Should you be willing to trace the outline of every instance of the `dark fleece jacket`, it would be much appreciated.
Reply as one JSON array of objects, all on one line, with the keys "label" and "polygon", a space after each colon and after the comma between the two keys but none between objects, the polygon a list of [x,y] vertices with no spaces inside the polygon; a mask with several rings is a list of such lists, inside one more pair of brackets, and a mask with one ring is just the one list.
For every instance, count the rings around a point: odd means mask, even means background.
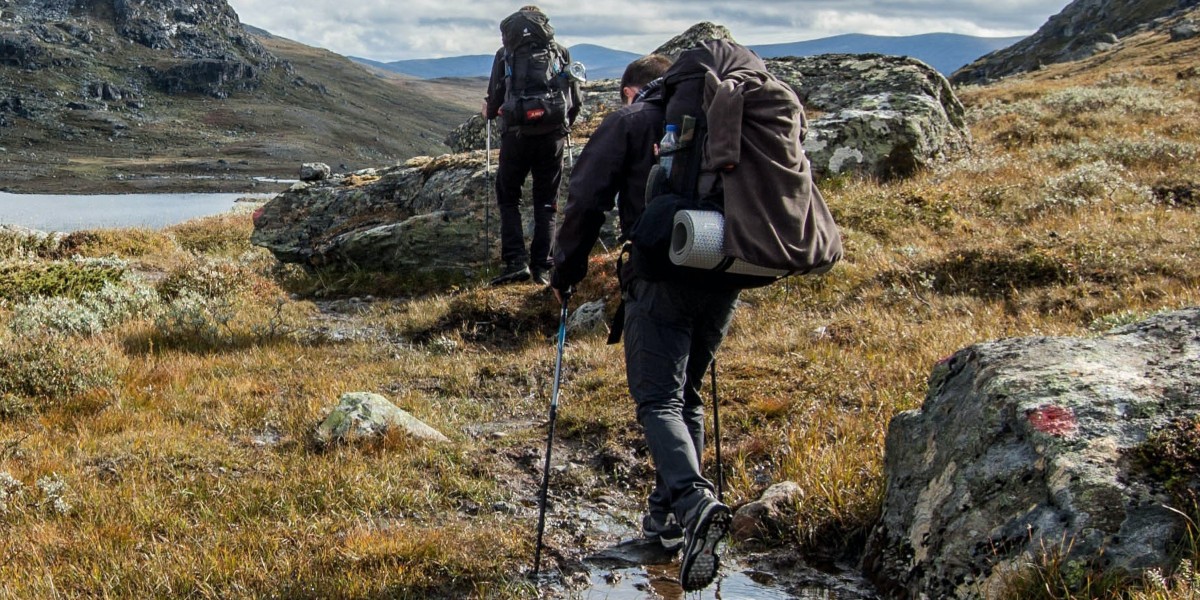
[{"label": "dark fleece jacket", "polygon": [[628,237],[629,229],[644,210],[646,180],[655,161],[654,146],[659,140],[663,127],[664,114],[660,94],[651,92],[646,99],[624,107],[606,117],[582,150],[572,172],[567,203],[555,244],[554,259],[555,267],[551,282],[556,289],[564,289],[581,281],[587,275],[587,257],[598,239],[607,213],[620,197],[619,213],[622,236]]}]

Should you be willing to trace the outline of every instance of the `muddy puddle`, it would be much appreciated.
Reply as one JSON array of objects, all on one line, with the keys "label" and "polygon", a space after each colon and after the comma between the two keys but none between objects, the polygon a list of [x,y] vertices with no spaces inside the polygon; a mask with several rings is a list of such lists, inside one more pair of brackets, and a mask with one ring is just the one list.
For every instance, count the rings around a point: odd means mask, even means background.
[{"label": "muddy puddle", "polygon": [[783,560],[756,554],[726,545],[722,554],[722,565],[717,579],[706,590],[684,593],[678,582],[678,553],[664,551],[656,541],[647,541],[640,538],[640,532],[632,526],[634,515],[619,511],[583,509],[576,512],[576,522],[591,532],[593,540],[609,539],[611,544],[582,556],[582,570],[575,573],[567,590],[561,589],[554,597],[585,600],[833,600],[860,600],[876,597],[859,575],[848,568],[819,570],[789,557]]}]

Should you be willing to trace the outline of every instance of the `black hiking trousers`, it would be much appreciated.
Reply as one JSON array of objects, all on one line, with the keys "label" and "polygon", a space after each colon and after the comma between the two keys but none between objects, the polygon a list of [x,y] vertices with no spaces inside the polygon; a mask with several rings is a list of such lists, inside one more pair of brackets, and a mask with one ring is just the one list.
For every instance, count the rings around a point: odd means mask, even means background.
[{"label": "black hiking trousers", "polygon": [[[522,135],[515,131],[508,131],[502,134],[495,187],[501,227],[501,256],[506,266],[527,265],[532,269],[549,272],[551,264],[550,254],[559,189],[562,177],[562,162],[566,136],[559,133],[539,135]],[[523,220],[520,209],[523,183],[532,173],[533,236],[527,250],[525,243]]]},{"label": "black hiking trousers", "polygon": [[634,278],[625,289],[624,344],[628,384],[656,471],[655,487],[648,499],[649,513],[661,516],[674,512],[679,522],[685,526],[684,517],[703,495],[714,491],[714,484],[702,475],[702,460],[704,445],[704,406],[700,390],[707,370],[731,323],[739,294],[738,290],[707,290],[669,281],[651,282]]}]

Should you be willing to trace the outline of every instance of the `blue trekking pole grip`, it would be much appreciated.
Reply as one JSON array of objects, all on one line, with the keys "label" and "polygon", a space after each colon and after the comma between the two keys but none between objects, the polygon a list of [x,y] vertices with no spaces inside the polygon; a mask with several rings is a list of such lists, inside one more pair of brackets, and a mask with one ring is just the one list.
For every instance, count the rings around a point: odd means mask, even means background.
[{"label": "blue trekking pole grip", "polygon": [[537,536],[533,575],[536,580],[540,572],[540,565],[542,549],[551,461],[551,455],[561,384],[562,365],[564,352],[566,333],[566,326],[568,315],[568,303],[572,290],[568,289],[561,292],[561,303],[559,323],[557,338],[557,355],[555,367],[554,382],[550,404],[548,433],[543,474],[539,498],[539,512]]}]

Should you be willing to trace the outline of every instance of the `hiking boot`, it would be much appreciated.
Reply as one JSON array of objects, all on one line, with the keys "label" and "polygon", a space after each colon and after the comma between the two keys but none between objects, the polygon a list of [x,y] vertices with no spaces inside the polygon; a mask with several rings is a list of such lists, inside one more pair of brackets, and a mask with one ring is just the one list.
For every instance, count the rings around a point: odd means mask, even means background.
[{"label": "hiking boot", "polygon": [[503,273],[497,277],[491,280],[490,285],[495,286],[521,282],[529,279],[531,275],[529,268],[523,263],[512,263],[507,265]]},{"label": "hiking boot", "polygon": [[678,550],[684,544],[684,533],[673,514],[645,514],[642,521],[642,529],[644,538],[648,540],[658,540],[664,549],[672,551]]},{"label": "hiking boot", "polygon": [[705,495],[688,513],[686,518],[685,543],[680,569],[679,581],[684,591],[695,591],[707,587],[716,577],[719,567],[718,545],[728,532],[733,517],[730,508],[709,495]]},{"label": "hiking boot", "polygon": [[531,269],[531,282],[538,285],[546,286],[550,285],[549,270],[545,268],[538,268],[536,267]]}]

